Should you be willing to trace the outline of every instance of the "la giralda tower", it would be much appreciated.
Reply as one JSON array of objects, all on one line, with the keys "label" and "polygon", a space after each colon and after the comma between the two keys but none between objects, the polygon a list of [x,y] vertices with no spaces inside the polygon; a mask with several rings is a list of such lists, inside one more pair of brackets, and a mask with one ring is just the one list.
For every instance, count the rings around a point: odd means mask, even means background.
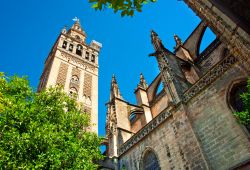
[{"label": "la giralda tower", "polygon": [[76,100],[83,105],[83,108],[86,113],[90,114],[91,120],[91,125],[90,130],[94,132],[98,133],[98,61],[100,49],[102,45],[96,41],[92,40],[90,44],[86,44],[86,34],[82,28],[79,19],[76,20],[72,27],[68,30],[65,28],[62,30],[50,52],[46,60],[43,72],[41,76],[38,91],[44,88],[52,86],[61,85],[66,93],[68,93],[71,97],[72,95],[76,96]]}]

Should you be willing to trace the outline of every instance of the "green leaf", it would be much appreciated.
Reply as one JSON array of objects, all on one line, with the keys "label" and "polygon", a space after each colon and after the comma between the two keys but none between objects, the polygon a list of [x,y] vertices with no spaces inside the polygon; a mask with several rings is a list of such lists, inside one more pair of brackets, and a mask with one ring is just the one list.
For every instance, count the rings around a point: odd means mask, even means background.
[{"label": "green leaf", "polygon": [[92,8],[96,8],[94,9],[98,8],[98,3],[96,3],[92,5]]},{"label": "green leaf", "polygon": [[134,10],[139,11],[137,12],[142,12],[142,9],[143,5],[144,5],[157,2],[157,0],[99,0],[89,0],[89,3],[93,3],[92,8],[100,10],[103,10],[104,8],[113,9],[114,13],[117,13],[119,10],[121,13],[121,15],[122,17],[127,16],[134,16]]}]

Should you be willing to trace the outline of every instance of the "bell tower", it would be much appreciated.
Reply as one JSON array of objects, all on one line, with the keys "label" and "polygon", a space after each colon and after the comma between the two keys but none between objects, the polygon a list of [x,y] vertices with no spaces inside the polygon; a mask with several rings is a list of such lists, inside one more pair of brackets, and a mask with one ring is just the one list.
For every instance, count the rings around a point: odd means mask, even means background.
[{"label": "bell tower", "polygon": [[68,30],[65,28],[62,30],[50,52],[46,60],[43,72],[41,76],[38,91],[44,88],[57,85],[61,85],[66,93],[67,93],[71,96],[76,96],[76,100],[83,105],[83,109],[86,113],[90,114],[91,121],[91,125],[90,129],[94,132],[98,133],[98,62],[100,49],[102,46],[101,44],[94,40],[89,44],[86,43],[86,34],[81,26],[79,19],[76,20],[72,27]]}]

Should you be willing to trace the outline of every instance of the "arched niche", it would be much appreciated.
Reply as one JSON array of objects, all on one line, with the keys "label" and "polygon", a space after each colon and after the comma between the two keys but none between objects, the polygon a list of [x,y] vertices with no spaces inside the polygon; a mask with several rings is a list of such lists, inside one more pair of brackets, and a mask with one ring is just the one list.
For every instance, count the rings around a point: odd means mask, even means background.
[{"label": "arched niche", "polygon": [[[232,113],[239,112],[240,112],[244,111],[244,103],[242,98],[240,97],[242,94],[247,92],[247,78],[241,78],[233,81],[230,85],[227,91],[227,102],[228,106],[232,111]],[[242,126],[244,130],[245,131],[247,132],[248,130],[248,134],[249,136],[250,128],[250,124],[248,125]]]},{"label": "arched niche", "polygon": [[77,99],[78,93],[78,92],[76,88],[75,87],[71,87],[69,90],[69,96],[72,97],[76,97]]},{"label": "arched niche", "polygon": [[247,78],[239,78],[241,79],[234,80],[230,85],[227,92],[227,103],[230,109],[234,112],[239,112],[243,110],[243,102],[241,98],[240,99],[240,95],[246,92],[247,90]]},{"label": "arched niche", "polygon": [[153,149],[149,147],[148,146],[144,152],[143,152],[140,163],[140,169],[147,170],[158,170],[162,169],[160,167],[160,163],[157,155]]},{"label": "arched niche", "polygon": [[76,53],[77,55],[82,56],[82,52],[83,48],[82,45],[78,44],[77,46]]},{"label": "arched niche", "polygon": [[71,78],[71,82],[74,83],[78,84],[79,82],[79,77],[77,75],[73,75]]}]

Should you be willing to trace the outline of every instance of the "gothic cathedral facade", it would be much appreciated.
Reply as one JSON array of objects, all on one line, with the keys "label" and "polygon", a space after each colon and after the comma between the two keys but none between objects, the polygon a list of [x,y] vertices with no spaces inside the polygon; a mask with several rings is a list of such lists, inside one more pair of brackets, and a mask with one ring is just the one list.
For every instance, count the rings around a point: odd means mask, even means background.
[{"label": "gothic cathedral facade", "polygon": [[[243,111],[243,105],[240,95],[246,91],[247,80],[250,76],[250,5],[249,0],[183,0],[199,17],[203,20],[183,43],[177,35],[173,36],[176,42],[174,51],[167,50],[155,30],[150,32],[151,40],[154,50],[150,55],[158,61],[159,73],[148,86],[142,74],[141,75],[134,93],[138,104],[132,104],[121,96],[116,77],[114,75],[111,82],[110,98],[107,104],[106,135],[105,145],[107,158],[100,164],[103,169],[140,170],[172,170],[176,169],[187,170],[199,170],[203,169],[224,170],[232,169],[243,170],[250,170],[250,125],[245,126],[240,124],[234,116],[234,111]],[[204,32],[208,27],[216,34],[216,39],[203,51],[199,51]],[[159,88],[163,83],[163,89]]]},{"label": "gothic cathedral facade", "polygon": [[72,26],[68,31],[65,27],[58,37],[47,58],[45,64],[43,72],[41,76],[38,91],[44,88],[52,87],[58,85],[62,86],[65,92],[76,97],[77,102],[83,105],[83,109],[86,113],[90,114],[91,124],[90,130],[94,132],[98,133],[98,56],[102,45],[96,41],[93,40],[90,45],[86,44],[86,34],[82,28],[78,19]]}]

